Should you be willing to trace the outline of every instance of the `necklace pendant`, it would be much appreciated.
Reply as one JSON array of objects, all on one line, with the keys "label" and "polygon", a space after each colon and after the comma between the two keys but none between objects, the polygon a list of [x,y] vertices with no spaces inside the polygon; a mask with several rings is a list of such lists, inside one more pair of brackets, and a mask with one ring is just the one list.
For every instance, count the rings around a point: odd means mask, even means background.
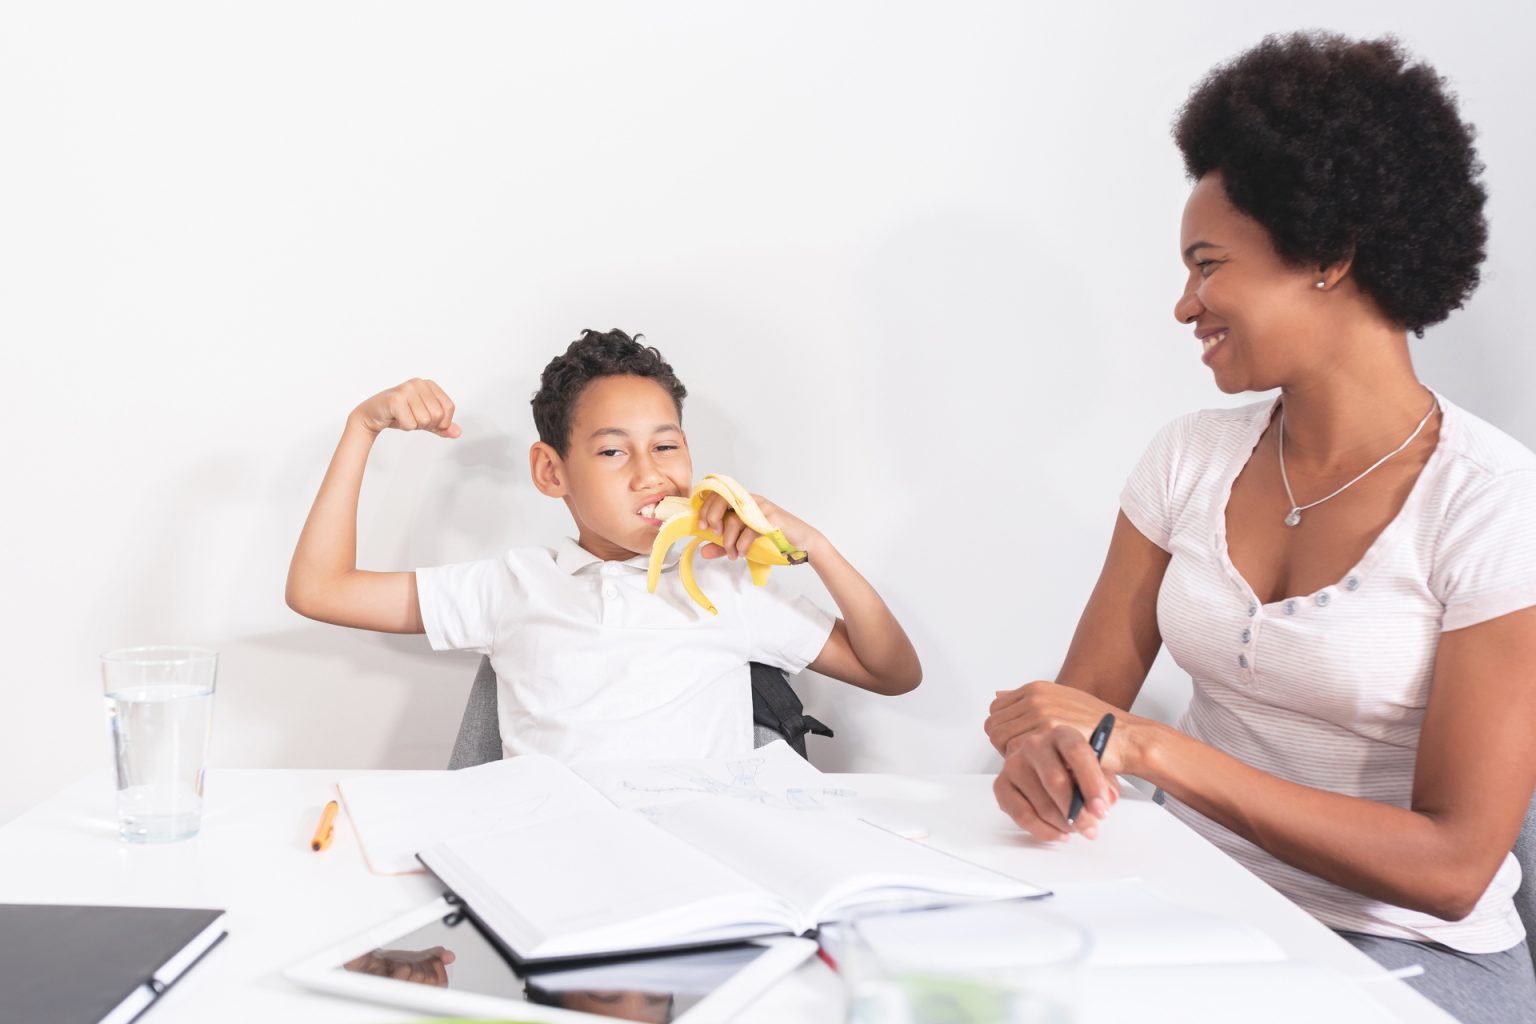
[{"label": "necklace pendant", "polygon": [[1301,521],[1301,512],[1299,508],[1293,508],[1286,516],[1284,520],[1285,525],[1289,527],[1296,527]]}]

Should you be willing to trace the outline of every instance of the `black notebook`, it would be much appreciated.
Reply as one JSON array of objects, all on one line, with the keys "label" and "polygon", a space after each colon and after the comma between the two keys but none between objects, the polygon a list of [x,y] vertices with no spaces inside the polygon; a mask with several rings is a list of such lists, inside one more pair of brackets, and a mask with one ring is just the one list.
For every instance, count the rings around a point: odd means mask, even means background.
[{"label": "black notebook", "polygon": [[222,927],[223,910],[4,904],[0,906],[0,1022],[46,1022],[57,1024],[128,1024],[227,934]]}]

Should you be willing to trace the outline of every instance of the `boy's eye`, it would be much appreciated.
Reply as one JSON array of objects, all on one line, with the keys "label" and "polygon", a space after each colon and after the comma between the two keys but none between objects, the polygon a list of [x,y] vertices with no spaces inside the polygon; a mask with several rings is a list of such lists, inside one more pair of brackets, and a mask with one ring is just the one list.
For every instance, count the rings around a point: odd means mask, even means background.
[{"label": "boy's eye", "polygon": [[598,454],[605,457],[614,456],[623,454],[621,449],[612,448],[601,450]]},{"label": "boy's eye", "polygon": [[1203,276],[1209,276],[1213,269],[1224,261],[1216,260],[1198,260],[1194,264]]},{"label": "boy's eye", "polygon": [[681,446],[674,444],[665,444],[661,445],[657,445],[656,451],[672,451],[676,450]]}]

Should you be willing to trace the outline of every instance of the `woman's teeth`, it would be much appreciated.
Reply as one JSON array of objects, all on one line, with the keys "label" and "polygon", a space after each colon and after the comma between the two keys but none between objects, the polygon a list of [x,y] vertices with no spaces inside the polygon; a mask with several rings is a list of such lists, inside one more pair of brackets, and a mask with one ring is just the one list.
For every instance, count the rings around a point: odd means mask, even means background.
[{"label": "woman's teeth", "polygon": [[643,507],[640,511],[640,515],[647,518],[655,518],[657,507],[657,505],[653,504]]},{"label": "woman's teeth", "polygon": [[1227,338],[1228,331],[1222,331],[1202,339],[1203,352],[1208,352]]}]

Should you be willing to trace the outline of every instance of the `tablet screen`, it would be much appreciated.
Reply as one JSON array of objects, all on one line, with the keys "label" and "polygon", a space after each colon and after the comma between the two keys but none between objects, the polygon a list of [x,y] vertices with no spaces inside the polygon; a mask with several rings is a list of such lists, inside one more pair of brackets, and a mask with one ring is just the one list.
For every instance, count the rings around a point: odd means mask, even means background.
[{"label": "tablet screen", "polygon": [[743,945],[574,966],[514,968],[468,918],[455,914],[450,925],[440,918],[340,964],[335,969],[396,980],[403,984],[422,985],[513,1001],[546,1005],[627,1021],[668,1022],[676,1019],[768,950],[763,945]]}]

